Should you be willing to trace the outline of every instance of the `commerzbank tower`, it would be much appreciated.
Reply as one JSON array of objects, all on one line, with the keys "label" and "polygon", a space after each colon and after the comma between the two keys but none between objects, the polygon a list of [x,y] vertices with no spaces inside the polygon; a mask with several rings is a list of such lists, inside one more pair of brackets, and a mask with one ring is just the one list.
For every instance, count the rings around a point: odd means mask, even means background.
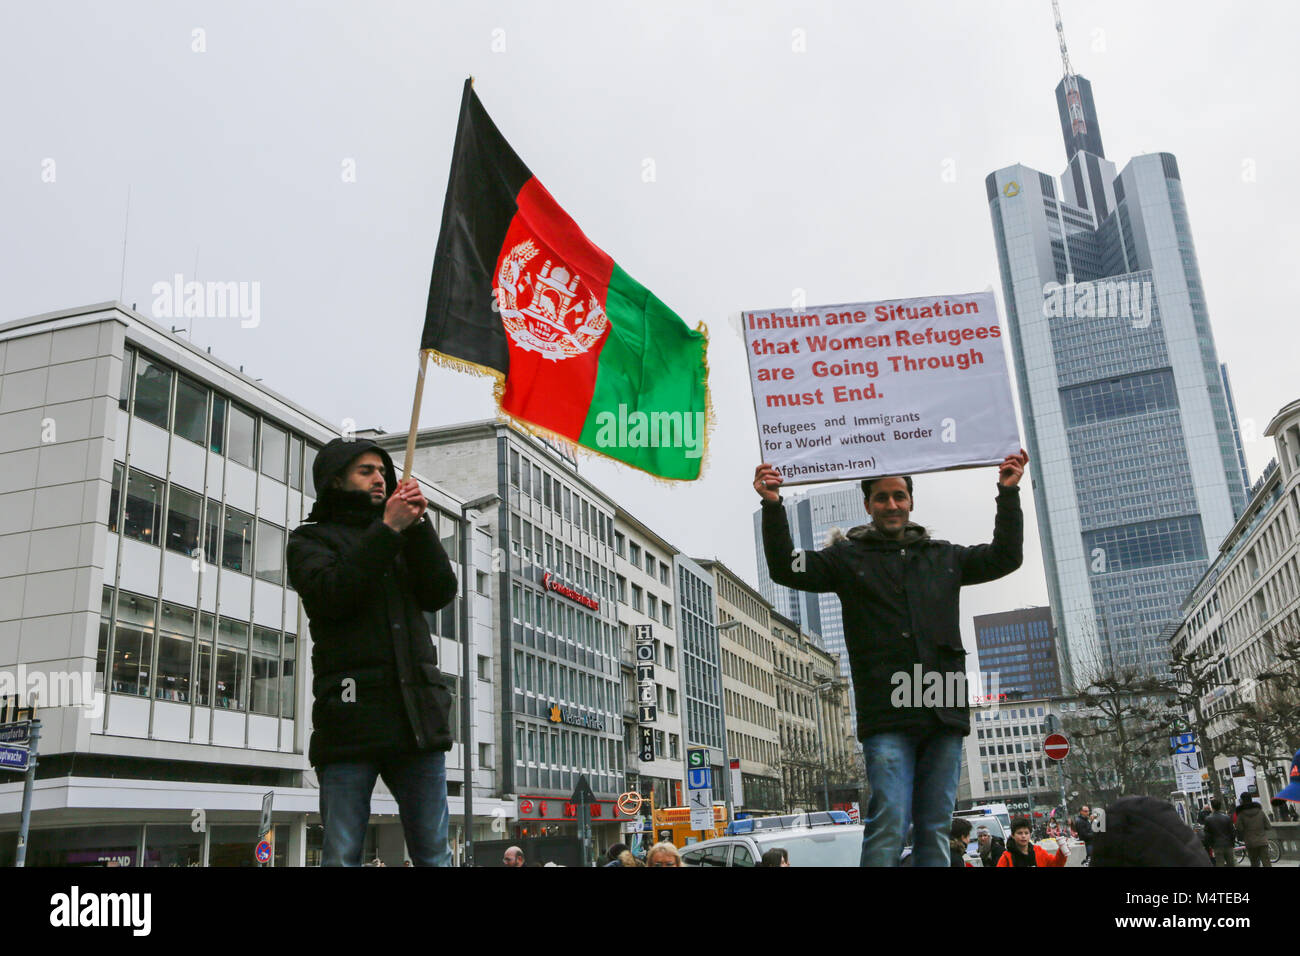
[{"label": "commerzbank tower", "polygon": [[1248,477],[1226,371],[1217,356],[1177,160],[1168,152],[1131,158],[1120,172],[1105,156],[1092,85],[1070,67],[1058,5],[1053,1],[1065,74],[1054,90],[1068,162],[1059,179],[1020,163],[997,170],[985,179],[1017,379],[1050,601],[1058,633],[1063,678],[1082,686],[1107,669],[1167,674],[1169,653],[1162,633],[1245,507]]}]

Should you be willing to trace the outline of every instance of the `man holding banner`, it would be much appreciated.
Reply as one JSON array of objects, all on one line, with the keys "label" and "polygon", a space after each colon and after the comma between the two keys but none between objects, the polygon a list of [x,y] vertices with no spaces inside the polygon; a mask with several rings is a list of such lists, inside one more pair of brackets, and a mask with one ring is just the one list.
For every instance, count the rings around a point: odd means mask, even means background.
[{"label": "man holding banner", "polygon": [[925,528],[909,520],[914,504],[911,476],[863,479],[864,504],[872,523],[855,527],[828,547],[817,552],[795,551],[779,490],[784,478],[770,463],[757,467],[753,486],[761,498],[764,551],[772,581],[798,590],[837,593],[842,603],[845,638],[856,697],[858,724],[872,794],[864,817],[863,866],[897,866],[909,822],[915,825],[915,866],[947,866],[950,816],[955,804],[963,739],[970,729],[963,647],[959,627],[959,588],[994,580],[1018,569],[1022,560],[1023,525],[1018,486],[1029,457],[1022,449],[1000,463],[993,542],[969,548],[931,539]]}]

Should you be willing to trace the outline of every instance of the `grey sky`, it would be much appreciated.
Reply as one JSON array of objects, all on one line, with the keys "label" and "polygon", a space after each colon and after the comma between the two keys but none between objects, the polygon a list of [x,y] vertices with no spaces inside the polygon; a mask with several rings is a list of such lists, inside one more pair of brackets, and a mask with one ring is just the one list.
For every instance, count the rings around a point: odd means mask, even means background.
[{"label": "grey sky", "polygon": [[[718,557],[755,582],[751,479],[759,454],[741,339],[726,318],[742,309],[788,306],[796,288],[810,305],[994,288],[1002,299],[982,178],[1017,160],[1057,176],[1065,160],[1052,92],[1061,72],[1049,1],[992,3],[715,3],[9,3],[0,8],[0,223],[0,320],[119,297],[150,315],[154,282],[197,278],[261,283],[261,324],[251,329],[230,318],[193,321],[192,340],[331,420],[403,431],[409,418],[416,355],[462,80],[473,73],[480,98],[522,158],[593,239],[689,322],[709,324],[712,395],[718,419],[703,480],[672,488],[618,465],[584,458],[582,471],[690,555]],[[1261,431],[1276,410],[1297,397],[1294,318],[1300,279],[1292,38],[1300,31],[1300,8],[1293,4],[1063,2],[1073,66],[1092,81],[1107,155],[1121,167],[1136,152],[1172,151],[1179,162],[1220,358],[1231,372],[1253,478],[1273,454]],[[952,540],[974,544],[992,533],[994,470],[921,477],[916,518]],[[999,610],[1047,601],[1031,500],[1025,567],[1010,579],[966,591],[964,617]],[[493,414],[489,382],[434,369],[427,385],[421,424],[429,426]],[[128,186],[132,199],[124,284],[121,247]]]}]

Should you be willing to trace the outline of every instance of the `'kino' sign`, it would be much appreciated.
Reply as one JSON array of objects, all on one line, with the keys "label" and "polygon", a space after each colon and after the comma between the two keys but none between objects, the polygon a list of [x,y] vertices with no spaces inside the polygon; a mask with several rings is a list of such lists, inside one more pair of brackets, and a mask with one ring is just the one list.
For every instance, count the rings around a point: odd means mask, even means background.
[{"label": "'kino' sign", "polygon": [[634,625],[634,647],[637,672],[639,722],[644,724],[656,722],[657,716],[656,703],[653,624]]}]

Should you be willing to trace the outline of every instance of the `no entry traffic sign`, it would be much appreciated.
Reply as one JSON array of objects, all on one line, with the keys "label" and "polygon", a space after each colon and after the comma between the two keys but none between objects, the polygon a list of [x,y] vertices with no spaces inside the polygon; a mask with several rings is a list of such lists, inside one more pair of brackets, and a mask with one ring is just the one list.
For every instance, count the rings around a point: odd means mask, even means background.
[{"label": "no entry traffic sign", "polygon": [[1053,760],[1060,761],[1066,757],[1070,749],[1069,742],[1063,734],[1054,733],[1047,736],[1044,741],[1043,747],[1045,755]]}]

